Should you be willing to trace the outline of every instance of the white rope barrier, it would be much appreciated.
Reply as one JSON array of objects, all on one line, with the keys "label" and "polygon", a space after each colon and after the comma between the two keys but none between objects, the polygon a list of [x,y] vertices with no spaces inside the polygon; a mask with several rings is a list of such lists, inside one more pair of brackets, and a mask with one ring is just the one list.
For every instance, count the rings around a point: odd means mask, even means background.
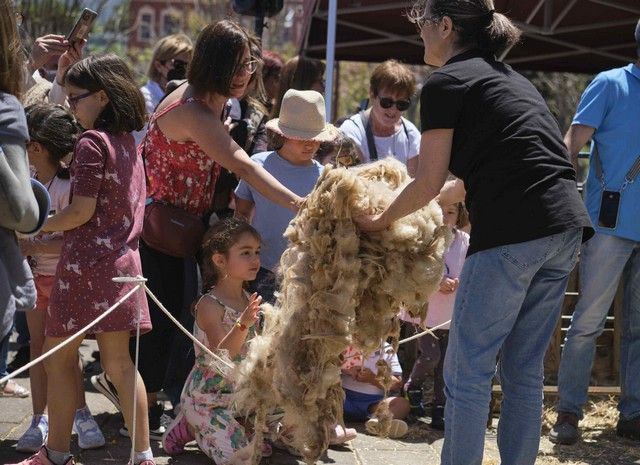
[{"label": "white rope barrier", "polygon": [[217,355],[201,342],[189,331],[184,328],[178,321],[163,305],[151,291],[148,287],[145,286],[145,290],[150,297],[173,323],[186,335],[200,348],[211,357],[229,369],[235,369],[235,365],[227,360]]},{"label": "white rope barrier", "polygon": [[422,332],[409,337],[399,341],[398,345],[417,339],[427,334],[430,334],[436,337],[433,333],[433,331],[441,328],[447,325],[452,321],[450,320],[447,321],[441,324],[437,325]]},{"label": "white rope barrier", "polygon": [[[139,359],[140,330],[141,316],[141,309],[138,305],[136,328],[136,336],[135,351],[134,364],[135,374],[133,398],[133,406],[131,430],[131,438],[130,461],[131,464],[135,463],[135,443],[137,428],[136,429],[137,411],[137,387]],[[118,278],[111,279],[116,282]],[[146,290],[146,283],[144,287]]]},{"label": "white rope barrier", "polygon": [[82,335],[95,324],[101,321],[114,311],[119,306],[139,289],[145,285],[142,283],[137,285],[101,315],[93,321],[62,342],[51,349],[34,360],[25,365],[19,369],[14,371],[0,380],[0,384],[3,384],[13,378],[22,373],[43,360],[47,358],[65,346],[78,337]]}]

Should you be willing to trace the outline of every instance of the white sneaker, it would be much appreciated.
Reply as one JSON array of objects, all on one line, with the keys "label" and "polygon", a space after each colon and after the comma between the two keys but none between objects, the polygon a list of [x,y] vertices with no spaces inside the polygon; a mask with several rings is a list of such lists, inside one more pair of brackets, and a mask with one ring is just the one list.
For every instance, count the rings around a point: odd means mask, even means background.
[{"label": "white sneaker", "polygon": [[101,430],[87,406],[76,411],[73,426],[73,431],[78,434],[78,444],[81,449],[93,449],[101,447],[105,445],[105,439]]},{"label": "white sneaker", "polygon": [[118,411],[122,411],[120,406],[119,397],[116,389],[104,372],[101,373],[90,378],[90,382],[97,391],[101,393],[114,404]]},{"label": "white sneaker", "polygon": [[28,453],[33,453],[38,451],[46,441],[48,434],[48,415],[34,415],[30,426],[20,438],[16,446],[16,451]]},{"label": "white sneaker", "polygon": [[[408,427],[407,423],[402,420],[392,418],[388,433],[386,437],[393,439],[403,437],[408,431]],[[379,436],[383,436],[378,418],[374,417],[365,422],[365,426],[366,430],[371,434]]]}]

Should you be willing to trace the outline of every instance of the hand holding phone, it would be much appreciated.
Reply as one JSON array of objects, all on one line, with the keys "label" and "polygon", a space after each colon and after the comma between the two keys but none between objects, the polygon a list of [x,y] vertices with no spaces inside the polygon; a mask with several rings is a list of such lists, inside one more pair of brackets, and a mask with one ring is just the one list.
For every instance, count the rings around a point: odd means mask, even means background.
[{"label": "hand holding phone", "polygon": [[66,39],[70,44],[72,46],[74,42],[85,40],[97,16],[97,13],[91,9],[85,8],[80,15],[74,26],[66,37]]}]

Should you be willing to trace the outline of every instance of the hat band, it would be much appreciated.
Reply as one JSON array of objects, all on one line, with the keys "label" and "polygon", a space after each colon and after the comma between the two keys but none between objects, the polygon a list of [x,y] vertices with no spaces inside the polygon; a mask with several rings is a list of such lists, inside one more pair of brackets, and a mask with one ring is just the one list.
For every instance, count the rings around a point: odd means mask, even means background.
[{"label": "hat band", "polygon": [[279,119],[279,125],[282,131],[288,131],[300,133],[319,133],[326,129],[326,124],[323,122],[322,126],[318,127],[297,127],[291,126],[283,122],[282,119]]}]

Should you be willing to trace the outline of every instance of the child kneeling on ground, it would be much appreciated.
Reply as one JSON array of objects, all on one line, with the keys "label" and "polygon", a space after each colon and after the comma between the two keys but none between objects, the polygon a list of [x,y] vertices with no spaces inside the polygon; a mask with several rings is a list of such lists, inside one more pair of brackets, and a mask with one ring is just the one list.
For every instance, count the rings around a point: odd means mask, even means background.
[{"label": "child kneeling on ground", "polygon": [[389,438],[398,438],[404,436],[409,429],[404,419],[409,414],[410,408],[409,402],[403,397],[384,397],[384,388],[377,379],[377,362],[382,358],[390,367],[392,382],[389,388],[391,392],[400,390],[402,386],[402,370],[397,357],[390,344],[385,343],[384,348],[373,353],[368,358],[363,360],[363,354],[350,345],[343,353],[344,361],[342,367],[342,386],[345,392],[344,411],[344,418],[346,422],[365,422],[365,426],[368,432],[375,435],[381,435],[379,419],[375,417],[375,412],[379,407],[388,408],[393,417],[388,434]]}]

